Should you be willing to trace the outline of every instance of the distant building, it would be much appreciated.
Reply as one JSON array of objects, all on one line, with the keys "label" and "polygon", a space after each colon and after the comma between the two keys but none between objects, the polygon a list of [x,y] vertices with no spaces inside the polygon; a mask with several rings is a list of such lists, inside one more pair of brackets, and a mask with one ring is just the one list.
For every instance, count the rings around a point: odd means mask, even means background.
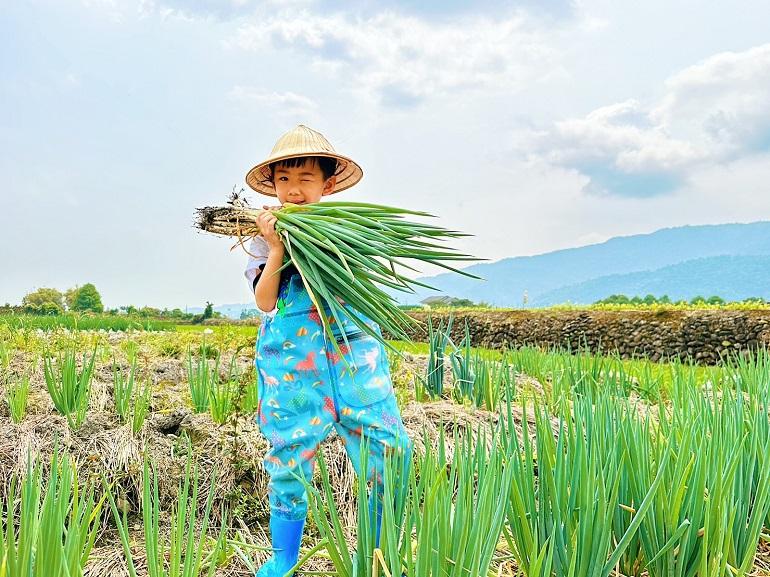
[{"label": "distant building", "polygon": [[423,299],[420,303],[425,306],[429,308],[432,306],[454,306],[459,304],[462,302],[467,302],[466,299],[461,299],[454,297],[446,295],[441,296],[433,296]]}]

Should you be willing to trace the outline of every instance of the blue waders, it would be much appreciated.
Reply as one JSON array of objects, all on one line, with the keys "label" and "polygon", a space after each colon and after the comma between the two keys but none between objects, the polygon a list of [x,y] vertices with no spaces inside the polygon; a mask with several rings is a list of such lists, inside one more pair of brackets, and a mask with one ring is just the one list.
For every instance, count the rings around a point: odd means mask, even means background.
[{"label": "blue waders", "polygon": [[[358,476],[362,477],[360,453],[362,439],[369,443],[367,479],[382,487],[384,454],[400,455],[409,463],[412,446],[402,422],[393,391],[385,349],[377,340],[363,332],[348,318],[342,318],[342,326],[332,325],[345,361],[335,350],[322,329],[319,313],[312,303],[299,275],[295,273],[282,275],[276,315],[264,318],[257,341],[255,366],[258,372],[259,402],[257,418],[260,429],[271,445],[263,462],[269,475],[270,526],[274,556],[256,573],[260,577],[281,576],[296,563],[308,504],[304,485],[294,475],[311,480],[316,456],[320,444],[334,428],[340,436]],[[349,347],[342,341],[341,330],[347,335]],[[377,332],[379,327],[369,321]]]}]

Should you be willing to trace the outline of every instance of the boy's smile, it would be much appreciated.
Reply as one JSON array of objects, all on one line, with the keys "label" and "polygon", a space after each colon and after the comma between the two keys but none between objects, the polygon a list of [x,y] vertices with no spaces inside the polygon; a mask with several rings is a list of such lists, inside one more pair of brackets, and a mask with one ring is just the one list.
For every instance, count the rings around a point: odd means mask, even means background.
[{"label": "boy's smile", "polygon": [[336,182],[336,176],[332,176],[325,181],[320,167],[313,159],[309,159],[303,165],[294,167],[278,165],[274,168],[273,181],[278,200],[283,205],[288,202],[296,204],[309,204],[319,202],[322,196],[330,194],[334,189]]}]

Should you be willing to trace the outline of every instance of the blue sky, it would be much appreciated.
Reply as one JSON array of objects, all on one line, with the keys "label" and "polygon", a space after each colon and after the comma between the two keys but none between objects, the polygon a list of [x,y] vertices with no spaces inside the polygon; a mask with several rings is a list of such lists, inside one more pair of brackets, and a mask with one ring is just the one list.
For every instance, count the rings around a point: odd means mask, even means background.
[{"label": "blue sky", "polygon": [[300,122],[322,131],[341,153],[354,157],[365,168],[363,183],[337,197],[430,210],[444,225],[475,234],[457,246],[490,260],[538,253],[676,225],[770,220],[770,32],[770,6],[765,2],[632,2],[588,1],[376,2],[205,0],[94,0],[62,1],[2,2],[0,34],[0,302],[18,303],[26,291],[94,282],[108,305],[199,306],[206,300],[220,303],[248,302],[250,296],[241,272],[245,259],[227,240],[196,233],[191,227],[195,207],[222,203],[233,187],[241,188],[246,171],[266,155],[279,135]]}]

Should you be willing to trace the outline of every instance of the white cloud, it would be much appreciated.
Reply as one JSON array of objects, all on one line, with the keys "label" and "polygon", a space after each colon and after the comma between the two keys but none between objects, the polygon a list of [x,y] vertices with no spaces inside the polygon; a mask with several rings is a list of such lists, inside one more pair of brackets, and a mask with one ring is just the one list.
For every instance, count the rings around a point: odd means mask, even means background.
[{"label": "white cloud", "polygon": [[79,87],[81,83],[80,81],[80,77],[76,74],[72,72],[69,72],[64,75],[63,81],[66,87],[76,88]]},{"label": "white cloud", "polygon": [[[347,4],[367,16],[334,13],[329,2],[303,4],[239,5],[226,1],[145,0],[146,20],[137,19],[140,0],[88,0],[92,13],[83,18],[84,5],[14,2],[9,21],[20,31],[9,39],[11,51],[30,55],[21,62],[9,62],[8,117],[0,134],[0,164],[7,181],[0,227],[0,302],[19,302],[31,285],[65,287],[94,281],[109,303],[163,306],[201,305],[205,302],[246,302],[250,297],[242,277],[243,257],[228,241],[194,233],[187,214],[195,207],[218,203],[296,119],[322,130],[339,150],[362,163],[366,176],[360,185],[339,197],[427,210],[439,216],[437,223],[477,235],[456,240],[459,248],[489,259],[532,254],[675,225],[770,219],[770,155],[751,151],[761,147],[761,129],[767,116],[763,50],[740,52],[766,42],[767,7],[751,0],[726,10],[713,3],[614,3],[603,0],[577,0],[578,8],[551,27],[531,15],[481,7],[438,15],[439,2],[433,14],[405,7],[413,15],[373,14],[383,3]],[[584,164],[605,167],[633,180],[662,169],[678,180],[669,194],[648,197],[586,194]],[[23,223],[44,205],[44,225],[19,251],[13,248],[25,234]],[[56,224],[64,219],[110,224],[63,238]],[[70,71],[82,82],[78,90],[55,90]],[[280,117],[285,105],[297,115],[314,112],[319,120]],[[132,239],[128,244],[93,243],[94,236]],[[121,27],[94,25],[109,22],[109,11],[124,15]],[[166,238],[170,226],[176,232],[159,253],[157,238]],[[541,133],[523,134],[526,126],[547,127]],[[222,41],[248,48],[222,51]],[[400,109],[373,109],[385,100]],[[508,143],[513,136],[522,140],[515,151]],[[61,253],[79,255],[62,264]],[[727,151],[716,148],[714,142],[728,142]]]},{"label": "white cloud", "polygon": [[[742,52],[724,52],[711,57],[676,74],[665,82],[665,92],[656,104],[646,105],[632,99],[596,109],[583,118],[569,119],[555,122],[552,128],[520,137],[522,148],[531,150],[534,143],[537,157],[553,164],[577,169],[599,182],[610,173],[614,183],[619,184],[625,178],[659,176],[669,184],[684,179],[696,166],[712,163],[722,163],[761,151],[770,145],[770,43]],[[598,182],[599,188],[609,189]]]},{"label": "white cloud", "polygon": [[697,150],[690,142],[676,140],[667,131],[665,126],[651,124],[649,111],[633,99],[594,110],[582,119],[570,119],[556,122],[553,130],[542,133],[543,144],[549,147],[540,154],[555,164],[569,165],[596,161],[612,161],[617,168],[630,171],[655,168],[667,170],[681,166],[704,156],[704,151]]},{"label": "white cloud", "polygon": [[139,0],[140,11],[144,16],[156,13],[163,18],[171,16],[186,20],[206,19],[211,17],[224,20],[240,16],[253,11],[258,3],[253,0]]},{"label": "white cloud", "polygon": [[765,139],[770,131],[770,44],[766,44],[741,52],[725,52],[716,55],[675,75],[666,82],[667,92],[659,106],[651,111],[651,119],[690,140],[703,142],[710,149],[712,158],[723,159],[754,148],[759,140]]},{"label": "white cloud", "polygon": [[548,38],[554,31],[545,29],[524,12],[513,12],[499,17],[475,16],[448,22],[433,22],[395,12],[382,12],[369,17],[357,17],[343,13],[321,16],[306,10],[293,10],[289,13],[270,14],[240,27],[233,44],[244,49],[258,51],[268,46],[299,51],[310,56],[316,67],[333,74],[350,88],[367,98],[374,97],[387,105],[409,107],[426,97],[454,94],[459,91],[515,91],[552,73],[557,55]]},{"label": "white cloud", "polygon": [[259,106],[269,108],[273,114],[277,114],[286,118],[311,121],[317,117],[318,104],[309,98],[293,92],[280,92],[268,91],[258,88],[235,85],[228,94],[229,99],[249,105],[253,104]]},{"label": "white cloud", "polygon": [[162,20],[171,19],[187,22],[198,22],[213,21],[226,22],[263,11],[285,10],[289,7],[308,7],[318,0],[80,0],[82,6],[89,10],[100,11],[115,23],[126,23],[126,17],[134,15],[143,18],[157,17]]},{"label": "white cloud", "polygon": [[82,5],[85,9],[100,11],[107,16],[110,21],[117,24],[124,22],[125,15],[124,12],[125,7],[120,0],[81,0]]},{"label": "white cloud", "polygon": [[118,3],[114,0],[81,0],[83,6],[87,8],[108,9],[114,9],[118,7]]}]

